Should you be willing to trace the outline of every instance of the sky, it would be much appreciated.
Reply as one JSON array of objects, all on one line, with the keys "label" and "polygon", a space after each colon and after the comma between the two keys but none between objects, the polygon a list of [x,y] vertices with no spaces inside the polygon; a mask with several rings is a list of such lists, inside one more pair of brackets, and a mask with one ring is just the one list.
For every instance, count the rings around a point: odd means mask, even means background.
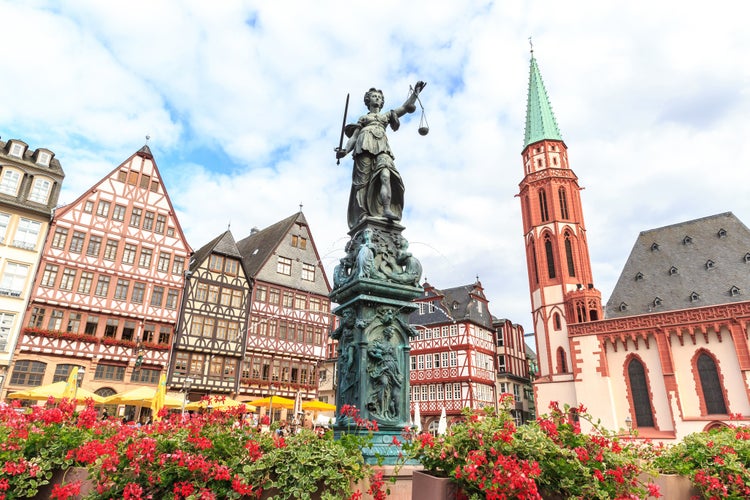
[{"label": "sky", "polygon": [[[346,96],[350,93],[349,122],[366,112],[362,97],[371,86],[384,90],[386,108],[400,106],[416,80],[428,82],[420,98],[424,109],[402,118],[400,130],[388,134],[405,187],[404,233],[431,286],[449,288],[481,281],[493,315],[521,324],[531,334],[530,304],[519,198],[531,38],[534,50],[573,168],[579,179],[595,286],[606,303],[640,231],[730,211],[750,225],[750,33],[740,2],[628,1],[382,1],[375,2],[112,0],[0,2],[4,48],[0,62],[0,136],[53,150],[66,173],[59,203],[72,202],[146,143],[146,136],[189,244],[196,250],[228,228],[238,240],[303,209],[329,279],[348,239],[346,213],[351,180],[351,157],[337,165],[333,150],[338,144]],[[425,137],[416,132],[424,116],[431,130]]]}]

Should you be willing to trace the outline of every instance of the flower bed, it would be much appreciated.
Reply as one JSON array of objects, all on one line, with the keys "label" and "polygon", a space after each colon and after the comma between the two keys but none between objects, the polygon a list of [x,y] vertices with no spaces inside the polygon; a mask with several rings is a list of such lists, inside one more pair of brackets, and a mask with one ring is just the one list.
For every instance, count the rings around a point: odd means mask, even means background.
[{"label": "flower bed", "polygon": [[[0,404],[0,500],[32,497],[56,472],[73,466],[86,467],[95,486],[88,499],[248,499],[271,495],[275,498],[359,499],[365,492],[376,500],[386,499],[387,488],[380,470],[363,462],[362,448],[371,444],[367,430],[377,431],[376,424],[358,419],[356,408],[341,409],[353,430],[335,441],[330,433],[322,437],[306,431],[283,438],[243,424],[241,409],[184,416],[172,414],[153,425],[135,427],[121,424],[118,419],[97,420],[95,408],[90,404],[78,413],[69,401],[23,410],[14,400],[13,405]],[[402,446],[404,463],[419,460],[427,473],[448,478],[456,487],[455,498],[472,499],[627,499],[660,497],[659,487],[651,481],[656,473],[675,473],[689,478],[704,498],[737,500],[750,497],[750,426],[734,426],[689,436],[674,447],[655,446],[593,426],[593,432],[582,434],[578,421],[590,418],[582,406],[575,409],[552,407],[549,414],[517,428],[508,411],[511,398],[502,397],[503,411],[465,412],[463,422],[453,425],[447,435],[434,437],[425,432],[412,437],[406,429],[402,442],[395,438],[394,446]],[[52,487],[51,499],[69,499],[80,493],[80,479]],[[354,485],[367,483],[370,489],[355,490]]]},{"label": "flower bed", "polygon": [[447,435],[436,438],[424,432],[405,444],[406,458],[419,460],[429,472],[451,478],[469,499],[492,499],[509,498],[530,499],[553,498],[642,498],[659,495],[657,486],[652,482],[643,482],[639,476],[649,467],[641,460],[647,455],[643,447],[632,440],[624,440],[594,424],[594,433],[582,434],[578,420],[589,417],[582,406],[576,409],[552,407],[550,415],[540,418],[535,422],[516,427],[509,411],[514,396],[506,395],[501,399],[502,411],[465,412],[463,422],[452,426]]},{"label": "flower bed", "polygon": [[[173,414],[152,425],[137,427],[122,424],[116,419],[97,421],[95,408],[91,404],[77,414],[72,405],[65,401],[56,406],[49,402],[46,407],[34,407],[29,414],[16,406],[4,405],[0,410],[0,465],[0,500],[33,496],[41,486],[48,483],[54,471],[74,466],[86,466],[96,489],[87,499],[242,499],[257,498],[266,490],[282,491],[284,495],[273,498],[307,498],[317,491],[321,499],[329,500],[361,497],[353,486],[374,471],[363,462],[360,438],[334,440],[330,433],[321,437],[311,431],[280,437],[243,424],[241,409],[184,416]],[[80,492],[81,481],[53,486],[51,499],[71,499]]]},{"label": "flower bed", "polygon": [[657,449],[657,455],[654,462],[660,472],[676,474],[688,477],[705,498],[737,500],[750,498],[750,426],[741,425],[739,426],[729,426],[689,435],[680,443],[671,447]]}]

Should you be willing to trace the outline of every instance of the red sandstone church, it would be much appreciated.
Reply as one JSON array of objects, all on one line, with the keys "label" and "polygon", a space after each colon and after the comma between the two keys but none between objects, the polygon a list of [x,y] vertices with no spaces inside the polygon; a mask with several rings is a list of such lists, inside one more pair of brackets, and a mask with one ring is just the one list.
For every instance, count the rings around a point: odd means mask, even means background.
[{"label": "red sandstone church", "polygon": [[746,418],[750,415],[750,357],[748,349],[748,325],[750,317],[750,230],[729,212],[640,233],[605,310],[592,275],[578,181],[568,161],[567,148],[562,139],[536,61],[532,53],[523,151],[524,177],[519,186],[539,371],[535,387],[537,411],[544,413],[552,401],[575,406],[582,404],[609,429],[636,428],[640,437],[662,440],[679,439],[687,434],[727,423],[731,416]]}]

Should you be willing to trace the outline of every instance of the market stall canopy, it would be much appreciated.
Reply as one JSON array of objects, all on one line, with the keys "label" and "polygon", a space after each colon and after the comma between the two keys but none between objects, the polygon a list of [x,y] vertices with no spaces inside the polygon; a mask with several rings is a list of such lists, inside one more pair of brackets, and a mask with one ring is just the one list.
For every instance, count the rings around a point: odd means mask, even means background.
[{"label": "market stall canopy", "polygon": [[302,409],[306,411],[335,411],[337,406],[324,402],[317,400],[307,401],[302,403]]},{"label": "market stall canopy", "polygon": [[272,406],[275,408],[284,408],[290,410],[294,410],[294,400],[286,398],[279,396],[272,396],[248,402],[250,405],[258,407],[268,408]]},{"label": "market stall canopy", "polygon": [[[156,388],[143,386],[131,390],[104,398],[104,404],[120,404],[145,407],[150,407],[156,394]],[[169,396],[165,396],[163,406],[169,408],[179,408],[183,405],[183,400]]]},{"label": "market stall canopy", "polygon": [[[206,409],[211,408],[215,410],[224,410],[236,408],[244,405],[248,412],[252,412],[256,410],[256,408],[248,403],[238,401],[230,398],[217,397],[215,398],[204,399],[186,404],[185,409],[190,410]],[[273,405],[276,405],[275,400]]]},{"label": "market stall canopy", "polygon": [[[51,396],[56,401],[60,401],[65,397],[67,384],[65,380],[51,384],[40,386],[29,389],[8,394],[6,398],[13,399],[24,399],[42,401],[48,400]],[[86,399],[92,399],[95,403],[100,404],[104,403],[106,399],[83,388],[78,388],[75,394],[75,399],[78,404],[83,404]],[[68,399],[73,399],[73,396]]]}]

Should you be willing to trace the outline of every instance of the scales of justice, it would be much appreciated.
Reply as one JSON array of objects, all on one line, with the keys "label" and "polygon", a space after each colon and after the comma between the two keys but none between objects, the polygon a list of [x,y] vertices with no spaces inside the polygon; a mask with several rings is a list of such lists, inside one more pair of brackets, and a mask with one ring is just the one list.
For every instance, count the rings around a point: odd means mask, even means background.
[{"label": "scales of justice", "polygon": [[400,440],[403,429],[411,425],[409,398],[409,340],[418,334],[408,323],[408,316],[418,307],[411,301],[423,293],[421,285],[422,265],[408,250],[409,243],[402,234],[405,228],[400,224],[404,206],[404,183],[395,163],[395,157],[388,143],[387,130],[397,131],[400,127],[400,117],[422,108],[418,134],[425,135],[430,131],[419,95],[427,84],[419,80],[409,91],[408,98],[399,106],[384,112],[384,93],[376,88],[369,89],[363,97],[367,112],[352,123],[347,123],[349,99],[347,95],[339,146],[334,149],[338,163],[349,154],[352,158],[352,182],[347,212],[350,239],[345,248],[346,253],[335,267],[331,300],[340,305],[333,311],[339,318],[339,325],[330,334],[338,343],[335,434],[358,432],[369,433],[364,429],[357,430],[353,417],[346,409],[353,407],[357,409],[359,418],[377,422],[372,449],[362,450],[366,460],[373,463],[378,456],[387,464],[394,464],[398,456],[398,447],[392,445],[394,436]]}]

